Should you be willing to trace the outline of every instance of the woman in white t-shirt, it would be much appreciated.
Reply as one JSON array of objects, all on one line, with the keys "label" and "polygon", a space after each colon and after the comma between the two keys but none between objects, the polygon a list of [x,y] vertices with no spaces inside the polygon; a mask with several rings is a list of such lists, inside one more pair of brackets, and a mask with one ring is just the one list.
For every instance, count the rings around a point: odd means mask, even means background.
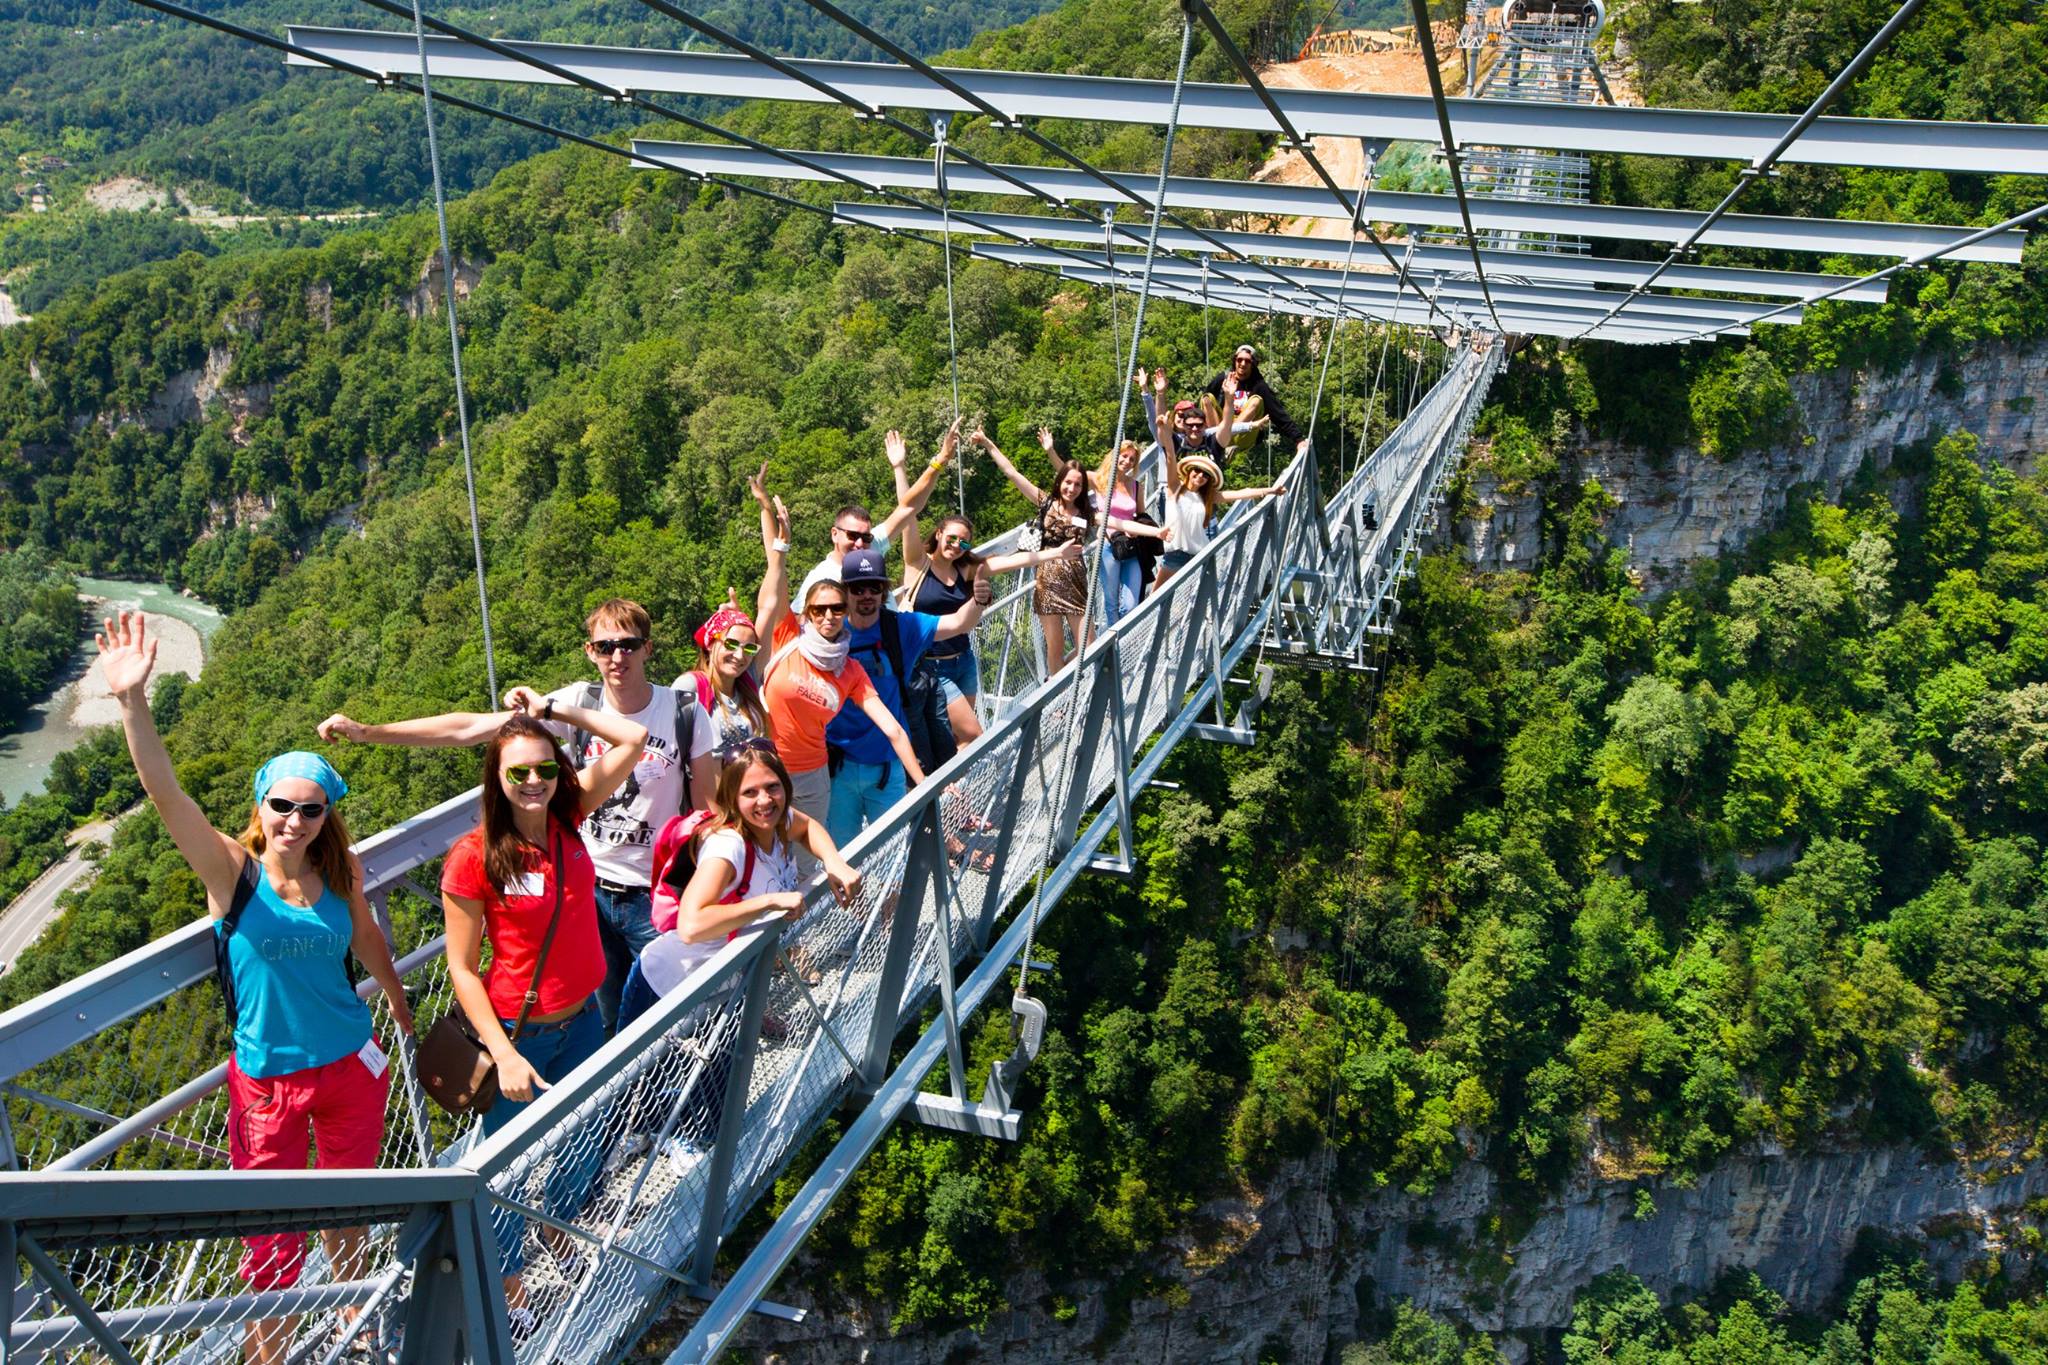
[{"label": "woman in white t-shirt", "polygon": [[[674,928],[658,936],[644,951],[622,1007],[621,1027],[707,962],[731,936],[770,912],[792,921],[801,914],[804,898],[794,847],[800,843],[824,866],[825,876],[842,906],[851,901],[860,889],[861,875],[842,859],[823,822],[811,820],[789,805],[790,777],[771,742],[752,739],[721,771],[712,807],[716,814],[693,839],[695,870],[681,891]],[[670,1157],[680,1165],[693,1159],[716,1133],[724,1094],[717,1084],[698,1084],[689,1107],[673,1127]]]},{"label": "woman in white t-shirt", "polygon": [[1225,491],[1221,469],[1211,457],[1199,453],[1176,454],[1169,425],[1162,419],[1159,430],[1169,472],[1163,523],[1169,534],[1168,549],[1162,557],[1154,581],[1156,587],[1189,562],[1210,540],[1209,528],[1221,503],[1274,496],[1284,491],[1281,485]]}]

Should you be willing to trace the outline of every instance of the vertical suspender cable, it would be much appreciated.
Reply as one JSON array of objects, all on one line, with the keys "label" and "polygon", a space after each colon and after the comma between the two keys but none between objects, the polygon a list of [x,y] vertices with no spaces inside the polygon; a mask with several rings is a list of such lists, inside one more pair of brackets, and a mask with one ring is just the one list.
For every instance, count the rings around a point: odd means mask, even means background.
[{"label": "vertical suspender cable", "polygon": [[1201,290],[1204,351],[1203,374],[1208,375],[1212,362],[1210,316],[1209,309],[1209,257],[1205,252],[1201,257]]},{"label": "vertical suspender cable", "polygon": [[[949,118],[935,117],[933,121],[935,178],[942,212],[942,249],[945,265],[945,282],[953,420],[958,423],[961,416],[958,353],[950,233],[950,196],[947,168]],[[964,460],[956,460],[956,511],[965,515]]]},{"label": "vertical suspender cable", "polygon": [[[1185,16],[1182,41],[1155,194],[1127,364],[1116,378],[1120,399],[1112,450],[1111,479],[1115,477],[1114,454],[1121,446],[1128,417],[1132,387],[1125,376],[1137,373],[1139,343],[1151,287],[1161,219],[1193,41],[1194,23],[1192,16]],[[1016,996],[1026,995],[1036,931],[1041,919],[1045,878],[1041,876],[1035,882],[1026,937],[1019,958]],[[1090,619],[1094,586],[1101,575],[1101,560],[1107,521],[1098,521],[1094,540],[1087,557],[1090,563],[1084,594],[1083,623]],[[1085,728],[1074,715],[1067,731],[1072,738],[1063,743],[1059,777],[1053,791],[1063,796],[1071,777],[1078,737]],[[1073,677],[1077,697],[1083,670],[1077,666]],[[1048,859],[1054,851],[1053,841],[1048,841]],[[1077,655],[1083,650],[1077,641]]]},{"label": "vertical suspender cable", "polygon": [[1310,413],[1310,421],[1306,438],[1312,444],[1338,332],[1343,320],[1343,303],[1347,290],[1359,231],[1363,224],[1366,202],[1376,167],[1377,154],[1369,144],[1362,149],[1363,163],[1359,191],[1354,201],[1347,249],[1337,295],[1337,310],[1325,343],[1323,361]]},{"label": "vertical suspender cable", "polygon": [[455,280],[426,49],[421,0],[413,0],[413,11],[425,121],[439,236],[439,248],[443,280],[443,306],[447,317],[474,558],[477,581],[488,686],[487,710],[495,710],[499,699],[471,441],[456,308]]},{"label": "vertical suspender cable", "polygon": [[1105,264],[1111,275],[1109,286],[1112,320],[1112,356],[1113,368],[1117,364],[1122,353],[1119,300],[1121,287],[1115,280],[1117,269],[1114,250],[1115,224],[1115,211],[1112,207],[1104,209],[1104,238]]}]

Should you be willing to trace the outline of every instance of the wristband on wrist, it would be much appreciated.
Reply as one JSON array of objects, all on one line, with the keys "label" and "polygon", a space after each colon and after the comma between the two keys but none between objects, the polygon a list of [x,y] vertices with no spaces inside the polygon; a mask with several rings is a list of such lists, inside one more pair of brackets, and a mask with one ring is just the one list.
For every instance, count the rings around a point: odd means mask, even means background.
[{"label": "wristband on wrist", "polygon": [[542,711],[542,720],[552,720],[555,708],[555,700],[552,696],[545,699]]},{"label": "wristband on wrist", "polygon": [[771,542],[771,550],[776,553],[787,553],[791,548],[790,543],[786,540],[778,537]]}]

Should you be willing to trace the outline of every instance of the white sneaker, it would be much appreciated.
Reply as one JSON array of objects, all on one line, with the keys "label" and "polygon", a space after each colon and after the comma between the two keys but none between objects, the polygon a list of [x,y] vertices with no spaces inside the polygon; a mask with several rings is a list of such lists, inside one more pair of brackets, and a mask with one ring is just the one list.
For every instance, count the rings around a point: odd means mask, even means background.
[{"label": "white sneaker", "polygon": [[651,1138],[644,1134],[630,1134],[617,1142],[606,1156],[602,1170],[603,1175],[610,1176],[647,1152],[652,1146]]},{"label": "white sneaker", "polygon": [[672,1172],[680,1179],[708,1155],[709,1148],[695,1139],[671,1136],[663,1145],[663,1151]]}]

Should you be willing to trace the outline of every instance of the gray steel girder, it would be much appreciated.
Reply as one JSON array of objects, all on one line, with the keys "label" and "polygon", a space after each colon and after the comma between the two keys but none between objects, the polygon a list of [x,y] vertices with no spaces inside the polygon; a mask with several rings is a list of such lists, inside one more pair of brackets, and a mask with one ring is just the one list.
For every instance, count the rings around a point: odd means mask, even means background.
[{"label": "gray steel girder", "polygon": [[[1789,115],[1561,104],[1462,98],[1445,101],[1454,134],[1462,144],[1752,161],[1770,151],[1794,121]],[[1816,120],[1781,159],[1806,164],[2029,175],[2048,174],[2048,126],[1827,117]],[[664,94],[827,103],[830,95],[742,54],[521,42],[504,45],[613,88]],[[1053,118],[1164,126],[1171,107],[1171,82],[946,68],[943,74],[1014,119]],[[1429,97],[1277,88],[1272,95],[1299,133],[1436,143],[1441,132]],[[868,106],[955,114],[979,112],[966,101],[900,64],[794,60],[789,64]],[[413,34],[292,25],[288,40],[306,49],[388,74],[418,76],[420,64]],[[1180,126],[1272,133],[1280,130],[1254,91],[1246,86],[1190,83],[1181,104]],[[443,78],[562,84],[561,78],[456,39],[437,35],[425,39],[432,74]],[[287,64],[315,64],[293,54]]]}]

